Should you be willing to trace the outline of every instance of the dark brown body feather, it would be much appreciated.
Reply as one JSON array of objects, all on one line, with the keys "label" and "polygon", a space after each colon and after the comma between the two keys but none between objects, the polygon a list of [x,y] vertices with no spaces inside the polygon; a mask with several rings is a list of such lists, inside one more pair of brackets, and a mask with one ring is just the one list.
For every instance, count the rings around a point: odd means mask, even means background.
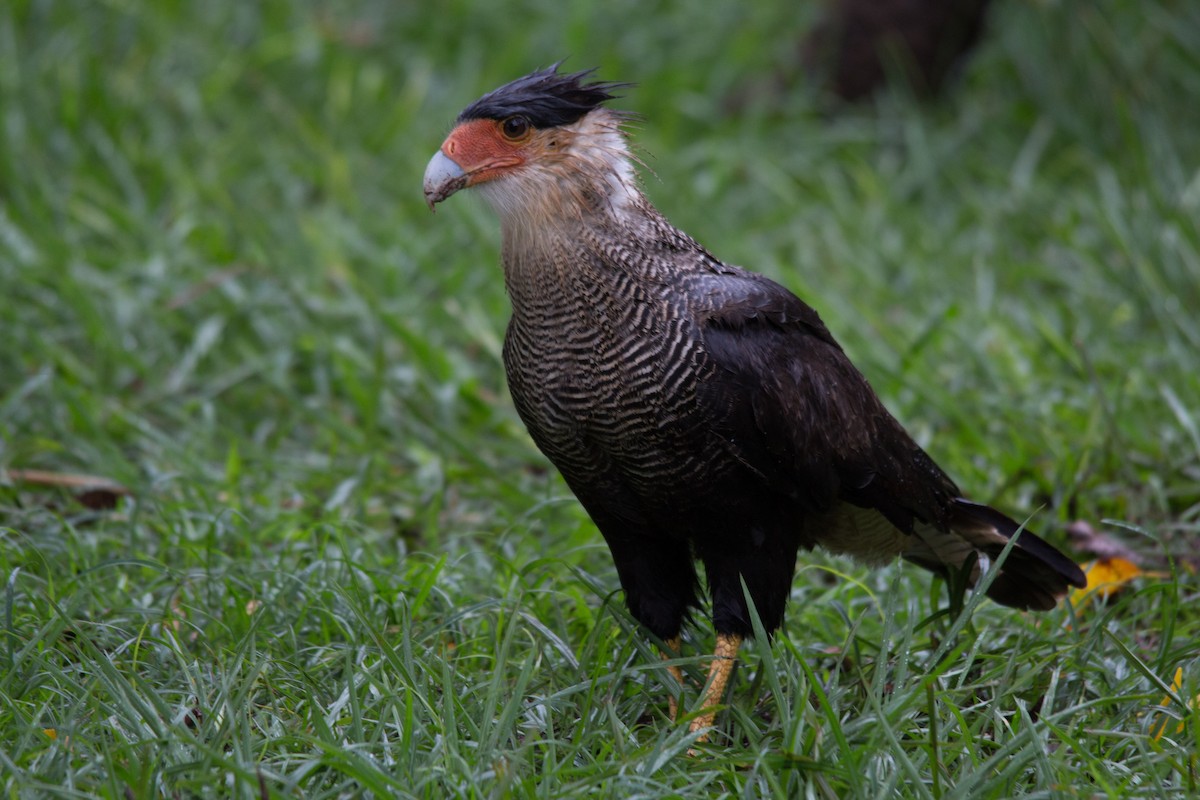
[{"label": "dark brown body feather", "polygon": [[[554,257],[568,267],[537,269],[508,262],[525,254],[505,253],[514,310],[503,356],[517,409],[539,447],[554,462],[604,535],[612,551],[631,612],[657,636],[672,639],[698,596],[693,557],[704,563],[717,632],[747,634],[752,627],[740,584],[743,580],[768,631],[780,625],[798,550],[819,544],[877,562],[915,551],[913,560],[937,571],[956,566],[973,550],[995,557],[1018,526],[995,511],[960,501],[958,489],[891,416],[810,307],[766,277],[722,264],[643,201],[630,214],[580,219],[573,233],[559,238]],[[1046,608],[1080,577],[1074,564],[1026,531],[991,592],[1009,606]],[[952,527],[986,528],[989,534],[944,558],[945,545],[924,543],[922,529],[965,542]],[[868,529],[882,531],[877,543],[849,540],[859,534],[842,520],[862,516]],[[542,276],[530,286],[520,275]]]}]

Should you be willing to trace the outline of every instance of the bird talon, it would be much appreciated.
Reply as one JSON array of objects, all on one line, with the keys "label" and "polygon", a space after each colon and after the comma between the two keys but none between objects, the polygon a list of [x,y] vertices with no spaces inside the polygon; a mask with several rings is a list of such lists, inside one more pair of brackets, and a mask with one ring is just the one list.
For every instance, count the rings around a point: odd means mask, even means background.
[{"label": "bird talon", "polygon": [[736,665],[736,656],[743,640],[743,636],[736,634],[718,634],[715,653],[709,667],[709,672],[701,707],[702,713],[691,721],[689,728],[690,732],[702,731],[696,740],[697,744],[707,742],[718,712],[719,706]]}]

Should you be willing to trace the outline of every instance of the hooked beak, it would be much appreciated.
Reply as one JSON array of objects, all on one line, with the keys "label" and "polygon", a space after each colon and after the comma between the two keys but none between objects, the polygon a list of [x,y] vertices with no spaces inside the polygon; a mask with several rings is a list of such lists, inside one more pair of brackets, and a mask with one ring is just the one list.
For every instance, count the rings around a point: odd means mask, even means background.
[{"label": "hooked beak", "polygon": [[425,199],[430,209],[434,210],[435,204],[444,200],[467,185],[467,174],[461,166],[440,150],[435,153],[425,171],[423,187]]}]

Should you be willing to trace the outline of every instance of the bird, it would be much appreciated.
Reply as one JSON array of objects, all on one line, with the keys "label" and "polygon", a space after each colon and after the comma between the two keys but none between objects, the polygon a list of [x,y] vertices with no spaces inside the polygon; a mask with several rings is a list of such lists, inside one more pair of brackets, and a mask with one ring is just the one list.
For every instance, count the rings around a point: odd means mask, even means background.
[{"label": "bird", "polygon": [[[530,437],[563,477],[609,546],[629,614],[662,644],[664,659],[679,655],[684,626],[702,607],[701,565],[716,641],[704,690],[688,726],[698,742],[708,739],[743,640],[753,635],[755,616],[768,635],[781,627],[799,553],[818,547],[879,566],[900,557],[943,576],[964,575],[971,586],[1004,555],[986,590],[991,600],[1018,609],[1048,610],[1085,577],[1074,561],[1000,511],[970,500],[888,411],[813,308],[775,280],[718,259],[654,208],[642,190],[628,131],[631,115],[608,104],[633,84],[594,80],[595,69],[564,73],[559,62],[506,83],[466,106],[426,168],[422,189],[429,209],[465,188],[480,194],[500,219],[503,276],[511,307],[502,353],[510,394]],[[672,662],[671,675],[682,684],[682,672]]]}]

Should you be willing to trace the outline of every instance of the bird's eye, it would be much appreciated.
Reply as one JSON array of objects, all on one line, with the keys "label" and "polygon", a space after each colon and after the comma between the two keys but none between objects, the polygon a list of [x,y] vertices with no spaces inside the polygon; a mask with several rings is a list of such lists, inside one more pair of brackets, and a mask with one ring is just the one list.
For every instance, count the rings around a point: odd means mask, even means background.
[{"label": "bird's eye", "polygon": [[501,130],[504,137],[510,140],[519,140],[526,136],[530,128],[530,123],[524,116],[513,116],[502,121]]}]

